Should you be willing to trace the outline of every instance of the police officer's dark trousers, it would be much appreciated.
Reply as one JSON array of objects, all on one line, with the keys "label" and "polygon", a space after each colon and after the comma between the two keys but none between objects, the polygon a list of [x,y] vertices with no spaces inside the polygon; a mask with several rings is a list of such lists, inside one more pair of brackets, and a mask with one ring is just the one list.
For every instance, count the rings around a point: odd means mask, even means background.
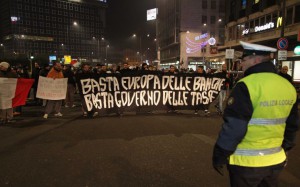
[{"label": "police officer's dark trousers", "polygon": [[277,181],[280,173],[283,169],[284,167],[284,163],[282,163],[277,165],[264,167],[245,167],[233,165],[229,165],[227,166],[229,173],[230,177],[231,187],[276,187],[278,183]]}]

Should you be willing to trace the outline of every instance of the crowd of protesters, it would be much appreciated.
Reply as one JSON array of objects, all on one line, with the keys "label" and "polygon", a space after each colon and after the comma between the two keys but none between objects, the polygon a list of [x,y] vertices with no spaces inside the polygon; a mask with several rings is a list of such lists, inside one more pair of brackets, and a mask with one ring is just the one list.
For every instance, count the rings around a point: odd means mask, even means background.
[{"label": "crowd of protesters", "polygon": [[[239,73],[230,73],[227,69],[226,64],[223,64],[220,70],[213,73],[209,68],[205,71],[203,66],[198,66],[196,70],[190,69],[177,69],[175,65],[170,65],[169,68],[159,70],[154,66],[144,63],[139,67],[131,66],[127,63],[123,63],[122,67],[114,64],[108,67],[102,64],[98,64],[94,67],[93,67],[87,63],[82,63],[80,67],[76,68],[71,65],[63,65],[59,63],[54,63],[52,67],[48,64],[44,64],[34,63],[32,70],[31,76],[29,76],[28,69],[19,65],[12,67],[6,62],[0,62],[0,77],[13,78],[29,78],[34,79],[34,83],[32,87],[33,97],[34,103],[45,107],[43,118],[47,119],[49,115],[53,112],[55,117],[62,117],[61,108],[63,106],[67,108],[70,107],[76,107],[74,100],[74,94],[79,93],[82,97],[80,79],[89,78],[96,74],[102,75],[113,74],[118,74],[125,75],[139,72],[143,73],[149,71],[155,71],[156,74],[163,75],[190,74],[194,74],[194,76],[203,76],[205,77],[213,75],[215,77],[226,79],[222,86],[221,91],[218,97],[217,104],[215,105],[216,111],[220,114],[222,114],[224,107],[224,103],[229,94],[230,90],[241,77]],[[43,100],[36,97],[37,90],[38,86],[39,76],[56,79],[63,78],[67,78],[67,92],[65,100]],[[23,107],[19,106],[15,108],[5,109],[1,109],[0,123],[5,123],[13,121],[13,116],[21,115]],[[98,115],[97,110],[88,111],[83,101],[81,104],[82,115],[85,117],[89,116],[94,117]],[[279,74],[291,81],[291,77],[286,73],[288,67],[284,66]],[[210,114],[209,105],[204,105],[203,110],[206,117]],[[177,111],[170,106],[170,110],[168,112],[176,113]],[[122,109],[118,109],[117,114],[122,115]],[[198,114],[198,110],[195,110],[195,114]]]}]

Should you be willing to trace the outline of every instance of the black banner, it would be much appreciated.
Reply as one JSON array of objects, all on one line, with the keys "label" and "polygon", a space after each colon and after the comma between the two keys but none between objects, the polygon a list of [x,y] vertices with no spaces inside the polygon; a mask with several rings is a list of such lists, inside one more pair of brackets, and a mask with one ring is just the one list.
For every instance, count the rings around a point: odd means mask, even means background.
[{"label": "black banner", "polygon": [[126,75],[116,74],[95,75],[89,78],[86,77],[79,80],[80,84],[79,88],[88,111],[95,109],[99,110],[108,109],[116,109],[121,108],[124,110],[140,110],[144,108],[149,108],[157,110],[164,109],[198,109],[211,103],[218,95],[225,80],[225,79],[214,77],[203,77],[192,74],[166,75],[152,74],[148,73],[142,74],[127,74]]}]

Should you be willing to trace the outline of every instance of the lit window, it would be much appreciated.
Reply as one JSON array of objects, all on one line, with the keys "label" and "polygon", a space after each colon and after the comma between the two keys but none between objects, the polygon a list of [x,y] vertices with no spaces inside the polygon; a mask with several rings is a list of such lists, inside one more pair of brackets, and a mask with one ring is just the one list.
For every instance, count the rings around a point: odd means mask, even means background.
[{"label": "lit window", "polygon": [[256,4],[260,2],[260,0],[255,0],[254,4]]},{"label": "lit window", "polygon": [[245,9],[247,4],[247,0],[242,0],[242,9]]}]

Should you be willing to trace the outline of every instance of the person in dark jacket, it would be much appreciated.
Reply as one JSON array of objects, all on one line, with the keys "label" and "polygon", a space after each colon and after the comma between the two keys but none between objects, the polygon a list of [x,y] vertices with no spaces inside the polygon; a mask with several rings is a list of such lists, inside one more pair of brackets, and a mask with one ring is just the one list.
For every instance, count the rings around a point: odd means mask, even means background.
[{"label": "person in dark jacket", "polygon": [[71,70],[71,66],[69,65],[65,65],[64,68],[63,73],[65,78],[68,78],[67,92],[65,102],[65,107],[75,107],[74,100],[75,91],[76,87],[75,76],[74,72]]},{"label": "person in dark jacket", "polygon": [[43,67],[39,72],[39,76],[46,77],[47,77],[48,73],[49,73],[50,69],[51,68],[49,64],[44,64]]},{"label": "person in dark jacket", "polygon": [[88,107],[83,97],[83,94],[81,82],[82,79],[91,79],[95,77],[95,73],[91,70],[91,68],[89,64],[82,64],[80,69],[76,72],[75,78],[76,80],[76,84],[77,84],[80,96],[82,99],[82,108],[83,116],[86,117],[89,115],[89,116],[94,117],[98,115],[98,113],[95,108],[91,108],[93,109],[90,111],[88,111]]},{"label": "person in dark jacket", "polygon": [[133,71],[129,68],[129,64],[128,63],[124,63],[123,66],[123,67],[120,71],[120,73],[124,75],[125,74],[131,73]]},{"label": "person in dark jacket", "polygon": [[[230,96],[227,102],[227,106],[224,112],[224,122],[215,145],[212,158],[213,166],[216,171],[223,175],[223,168],[226,164],[229,172],[231,186],[235,187],[260,186],[278,186],[278,176],[285,166],[287,152],[291,150],[295,144],[296,131],[299,129],[299,120],[295,88],[285,79],[277,75],[275,67],[270,60],[270,52],[276,52],[276,49],[256,44],[241,42],[244,49],[243,58],[241,65],[244,72],[244,78],[237,83]],[[279,91],[278,87],[282,88]]]},{"label": "person in dark jacket", "polygon": [[224,107],[223,106],[224,102],[228,96],[229,94],[229,87],[231,83],[230,81],[230,77],[228,72],[227,71],[227,65],[223,63],[221,72],[217,72],[215,75],[216,77],[225,79],[225,83],[224,81],[223,84],[221,88],[221,90],[218,97],[218,104],[214,106],[216,107],[219,114],[223,114]]},{"label": "person in dark jacket", "polygon": [[291,76],[287,73],[288,71],[288,67],[287,66],[283,66],[280,71],[279,74],[281,76],[288,80],[290,83],[294,83],[293,82],[292,76]]},{"label": "person in dark jacket", "polygon": [[[203,66],[198,66],[196,72],[193,74],[196,76],[202,77],[206,77],[206,71],[205,71]],[[210,113],[208,109],[209,109],[209,105],[207,104],[205,105],[203,105],[204,113],[205,116],[209,116]],[[196,109],[195,112],[196,116],[198,113],[198,109]]]},{"label": "person in dark jacket", "polygon": [[34,101],[35,101],[37,105],[39,101],[38,102],[38,98],[36,98],[37,89],[38,85],[39,75],[41,69],[39,64],[36,61],[34,64],[34,68],[32,70],[31,78],[34,79],[34,82],[32,86],[33,90],[34,97]]}]

